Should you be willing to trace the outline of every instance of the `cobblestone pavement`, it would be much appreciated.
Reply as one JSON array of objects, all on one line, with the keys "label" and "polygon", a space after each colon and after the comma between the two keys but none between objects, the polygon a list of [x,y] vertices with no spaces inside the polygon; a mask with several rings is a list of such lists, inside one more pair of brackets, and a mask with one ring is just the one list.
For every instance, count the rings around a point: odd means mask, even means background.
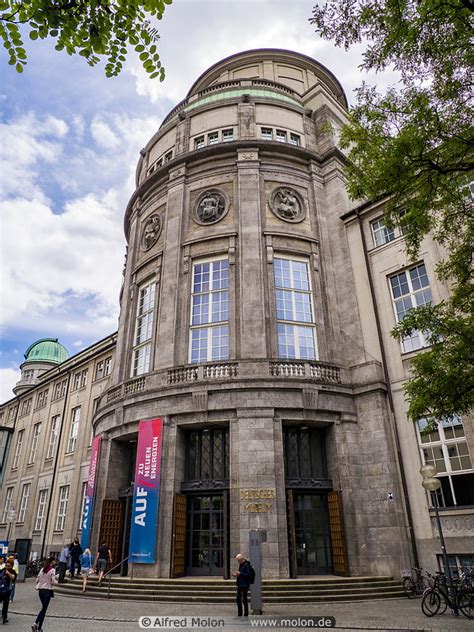
[{"label": "cobblestone pavement", "polygon": [[[87,596],[70,597],[57,594],[51,602],[44,626],[44,632],[139,632],[138,618],[144,616],[154,617],[173,616],[182,621],[184,616],[218,619],[225,618],[225,626],[219,628],[206,625],[194,629],[216,629],[239,632],[254,629],[250,622],[245,625],[243,621],[234,619],[235,611],[232,605],[153,604],[146,602],[123,601],[94,598]],[[302,617],[331,616],[336,618],[336,630],[419,632],[472,632],[472,622],[462,616],[456,618],[450,613],[439,617],[427,618],[421,613],[420,600],[393,599],[367,602],[306,605],[272,605],[265,608],[265,616],[279,616]],[[8,624],[0,629],[15,632],[29,631],[40,606],[34,586],[34,580],[28,580],[25,584],[18,584],[15,601],[10,607]],[[271,626],[274,630],[284,629]]]}]

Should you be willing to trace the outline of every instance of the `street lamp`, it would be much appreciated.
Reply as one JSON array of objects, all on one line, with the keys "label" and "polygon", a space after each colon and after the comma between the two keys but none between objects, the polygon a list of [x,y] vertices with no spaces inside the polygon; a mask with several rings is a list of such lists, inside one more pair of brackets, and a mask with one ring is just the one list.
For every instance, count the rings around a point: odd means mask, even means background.
[{"label": "street lamp", "polygon": [[420,468],[420,473],[423,477],[422,486],[423,484],[424,489],[430,492],[435,492],[432,496],[434,499],[434,506],[442,553],[445,570],[447,576],[449,589],[452,595],[453,582],[443,533],[439,513],[438,498],[436,492],[441,486],[441,482],[437,477],[436,479],[437,470],[435,465],[427,464]]}]

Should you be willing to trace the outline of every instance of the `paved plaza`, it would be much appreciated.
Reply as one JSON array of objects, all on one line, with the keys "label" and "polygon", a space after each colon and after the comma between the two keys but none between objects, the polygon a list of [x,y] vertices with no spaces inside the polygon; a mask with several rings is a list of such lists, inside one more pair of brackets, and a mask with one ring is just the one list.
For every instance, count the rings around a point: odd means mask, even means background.
[{"label": "paved plaza", "polygon": [[[141,630],[138,624],[139,617],[175,617],[182,621],[184,617],[203,617],[205,621],[201,629],[216,629],[241,632],[254,628],[249,621],[245,626],[242,621],[234,619],[235,611],[231,605],[206,605],[172,604],[111,600],[89,597],[70,597],[57,594],[51,603],[44,626],[44,632],[124,632]],[[265,609],[265,616],[335,617],[337,630],[348,630],[460,632],[472,631],[472,622],[462,616],[455,618],[451,613],[429,619],[421,613],[420,600],[393,599],[367,602],[306,605],[272,605]],[[10,606],[9,623],[4,629],[17,632],[29,630],[40,607],[33,580],[27,580],[25,584],[18,584],[15,602]],[[215,619],[225,619],[225,625],[217,629],[204,625],[208,617]],[[277,630],[283,628],[266,626]]]}]

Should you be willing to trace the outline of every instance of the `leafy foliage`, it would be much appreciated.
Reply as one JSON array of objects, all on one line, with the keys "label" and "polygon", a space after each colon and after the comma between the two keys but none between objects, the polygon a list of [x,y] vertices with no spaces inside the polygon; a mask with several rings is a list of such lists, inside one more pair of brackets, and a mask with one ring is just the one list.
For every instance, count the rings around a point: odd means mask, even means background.
[{"label": "leafy foliage", "polygon": [[386,200],[385,213],[387,226],[401,224],[410,258],[416,260],[423,240],[429,232],[445,255],[437,270],[437,276],[451,287],[451,299],[436,305],[413,310],[391,333],[400,340],[415,329],[430,332],[430,347],[412,360],[412,379],[406,386],[410,419],[430,414],[439,418],[469,411],[474,403],[472,247],[474,242],[473,201],[469,188],[474,164],[472,80],[472,14],[474,3],[469,0],[331,0],[323,5],[315,7],[311,21],[320,35],[347,49],[352,45],[365,42],[362,69],[381,71],[393,67],[401,78],[398,87],[390,87],[384,95],[364,83],[356,92],[357,101],[350,113],[350,122],[342,131],[341,146],[347,150],[350,159],[347,171],[349,193],[353,199]]},{"label": "leafy foliage", "polygon": [[27,55],[23,39],[26,32],[31,40],[54,38],[57,42],[55,48],[59,51],[65,50],[69,55],[77,53],[85,58],[90,66],[96,65],[101,59],[106,58],[105,72],[108,77],[118,75],[122,69],[126,58],[128,45],[132,46],[138,54],[144,68],[151,78],[164,79],[164,71],[157,50],[158,32],[151,26],[150,17],[162,18],[166,5],[172,4],[172,0],[147,0],[143,1],[131,0],[58,0],[54,1],[38,0],[17,1],[13,0],[0,0],[0,37],[9,57],[8,63],[15,66],[17,72],[23,72],[27,59]]}]

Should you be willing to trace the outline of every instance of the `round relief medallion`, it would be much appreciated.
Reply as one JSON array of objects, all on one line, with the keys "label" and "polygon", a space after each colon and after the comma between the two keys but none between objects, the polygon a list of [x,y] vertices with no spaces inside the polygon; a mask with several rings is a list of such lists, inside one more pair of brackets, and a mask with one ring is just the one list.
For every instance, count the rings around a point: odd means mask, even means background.
[{"label": "round relief medallion", "polygon": [[210,189],[201,194],[198,198],[194,207],[193,215],[194,219],[198,224],[205,225],[216,223],[224,217],[228,210],[229,206],[227,198],[224,193],[216,189]]},{"label": "round relief medallion", "polygon": [[141,240],[141,244],[142,250],[146,251],[152,248],[156,243],[160,235],[162,227],[162,220],[160,216],[155,214],[148,218],[143,227]]},{"label": "round relief medallion", "polygon": [[305,211],[303,199],[299,193],[290,187],[278,187],[271,193],[270,206],[272,211],[278,218],[288,222],[294,223],[301,222],[305,216]]}]

